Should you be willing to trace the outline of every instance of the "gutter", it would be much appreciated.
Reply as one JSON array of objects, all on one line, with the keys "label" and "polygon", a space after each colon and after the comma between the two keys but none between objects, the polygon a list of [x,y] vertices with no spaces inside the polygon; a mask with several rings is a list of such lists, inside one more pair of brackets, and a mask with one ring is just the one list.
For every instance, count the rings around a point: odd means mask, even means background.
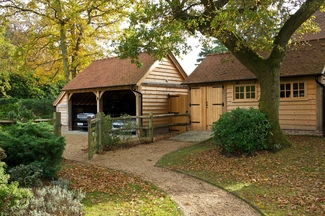
[{"label": "gutter", "polygon": [[317,75],[315,75],[315,81],[318,85],[322,87],[322,118],[323,116],[322,123],[322,137],[325,137],[325,85],[318,80],[319,74]]}]

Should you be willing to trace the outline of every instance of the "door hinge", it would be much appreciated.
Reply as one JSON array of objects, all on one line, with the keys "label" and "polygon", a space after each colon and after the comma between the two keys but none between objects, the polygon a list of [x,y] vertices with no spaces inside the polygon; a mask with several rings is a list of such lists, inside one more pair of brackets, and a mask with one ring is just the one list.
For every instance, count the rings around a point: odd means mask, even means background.
[{"label": "door hinge", "polygon": [[224,106],[224,102],[220,103],[216,103],[212,105],[217,106],[219,105]]}]

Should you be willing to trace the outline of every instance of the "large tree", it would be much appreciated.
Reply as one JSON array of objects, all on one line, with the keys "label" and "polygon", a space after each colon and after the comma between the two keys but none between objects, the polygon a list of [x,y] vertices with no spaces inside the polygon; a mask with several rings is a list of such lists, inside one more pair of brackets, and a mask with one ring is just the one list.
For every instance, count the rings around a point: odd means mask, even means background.
[{"label": "large tree", "polygon": [[10,90],[10,74],[14,72],[19,66],[21,62],[16,58],[15,57],[16,48],[10,41],[6,36],[6,30],[5,25],[1,25],[3,26],[0,26],[0,97],[7,97],[7,91]]},{"label": "large tree", "polygon": [[136,7],[130,19],[130,25],[125,34],[125,38],[119,43],[119,51],[121,56],[136,59],[138,52],[145,51],[161,58],[171,51],[176,54],[181,54],[189,50],[189,46],[184,43],[188,35],[199,34],[205,37],[214,37],[224,44],[233,55],[257,77],[261,87],[261,93],[259,107],[262,112],[266,113],[273,126],[268,138],[269,149],[276,150],[291,146],[280,127],[279,120],[279,101],[280,69],[285,58],[288,45],[296,40],[299,40],[299,36],[309,31],[317,29],[311,18],[314,13],[324,4],[324,0],[163,0],[148,0],[145,7]]},{"label": "large tree", "polygon": [[124,19],[130,10],[129,9],[133,1],[119,0],[106,0],[100,1],[84,0],[1,0],[0,5],[2,15],[9,19],[12,25],[20,26],[26,40],[18,40],[16,41],[22,49],[26,64],[30,66],[39,74],[43,75],[49,73],[49,76],[54,76],[64,71],[64,79],[68,81],[76,76],[76,74],[90,63],[93,59],[102,57],[109,52],[109,41],[115,38],[120,32],[119,28],[122,24]]}]

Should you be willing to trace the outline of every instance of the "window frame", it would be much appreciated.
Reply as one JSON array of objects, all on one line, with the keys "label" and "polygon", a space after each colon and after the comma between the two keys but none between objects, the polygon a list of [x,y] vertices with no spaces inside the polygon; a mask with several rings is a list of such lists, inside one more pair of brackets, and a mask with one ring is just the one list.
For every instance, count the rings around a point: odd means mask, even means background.
[{"label": "window frame", "polygon": [[[235,84],[233,87],[233,101],[256,101],[257,99],[257,85],[255,84]],[[236,98],[237,94],[243,94],[244,97],[242,98]],[[237,88],[241,88],[242,87],[243,87],[243,91],[241,91],[237,92]],[[249,93],[250,97],[248,99],[247,96]],[[249,92],[248,90],[247,92],[247,88],[250,88]],[[252,94],[254,94],[254,98],[252,98]],[[252,92],[252,87],[254,87],[254,89]],[[238,89],[240,90],[242,89]]]},{"label": "window frame", "polygon": [[[280,100],[302,100],[307,98],[307,85],[306,81],[282,81],[284,82],[280,82],[280,87],[279,85],[280,91],[280,96],[279,94]],[[285,86],[283,90],[281,89],[281,85],[283,85]],[[281,97],[281,93],[284,92],[284,97]],[[294,90],[294,85],[297,84],[297,88],[295,89]],[[303,96],[300,96],[301,92],[302,90],[303,92]],[[293,96],[295,95],[295,92],[297,92],[297,97]],[[287,88],[290,83],[290,89],[287,89]],[[301,88],[301,84],[303,84],[303,89]],[[285,96],[288,94],[289,94],[289,96]]]}]

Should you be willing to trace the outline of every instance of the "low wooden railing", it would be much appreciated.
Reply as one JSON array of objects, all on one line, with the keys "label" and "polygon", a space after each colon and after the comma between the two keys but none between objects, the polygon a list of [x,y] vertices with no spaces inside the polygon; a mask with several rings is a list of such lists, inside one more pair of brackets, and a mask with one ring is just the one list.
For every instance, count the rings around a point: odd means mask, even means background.
[{"label": "low wooden railing", "polygon": [[[175,126],[189,126],[189,114],[175,114],[177,113],[154,115],[151,111],[148,116],[125,116],[111,119],[112,121],[116,120],[139,119],[148,119],[148,125],[137,125],[133,127],[114,129],[105,129],[108,133],[112,133],[120,131],[134,129],[138,131],[147,131],[148,133],[147,141],[152,142],[154,141],[154,129],[165,128]],[[93,154],[99,153],[103,150],[102,141],[102,135],[104,128],[103,129],[104,113],[97,113],[96,118],[92,119],[88,118],[88,159],[92,158]],[[161,118],[172,118],[175,117],[188,117],[186,122],[173,123],[161,125],[154,125],[154,119]]]},{"label": "low wooden railing", "polygon": [[[53,122],[54,130],[54,134],[58,136],[61,136],[61,113],[59,112],[54,112],[53,117],[52,119],[36,119],[32,121],[36,123],[43,122]],[[0,120],[0,125],[6,125],[15,124],[18,122],[14,120]]]}]

